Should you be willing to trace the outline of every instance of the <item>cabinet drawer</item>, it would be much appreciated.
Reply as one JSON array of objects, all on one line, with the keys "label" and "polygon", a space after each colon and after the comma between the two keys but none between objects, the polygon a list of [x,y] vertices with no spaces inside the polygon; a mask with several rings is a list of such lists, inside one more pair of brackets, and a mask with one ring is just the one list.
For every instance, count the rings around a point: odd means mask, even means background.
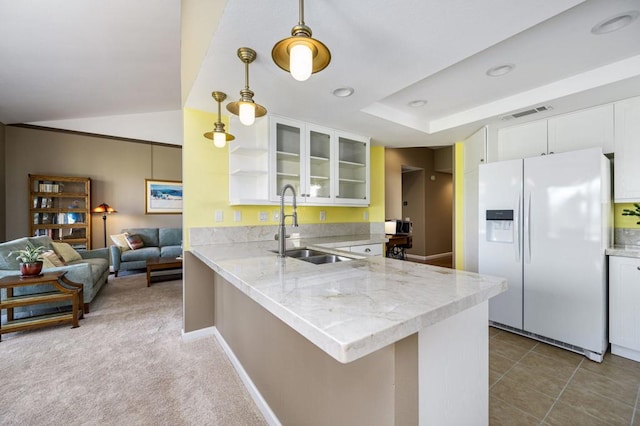
[{"label": "cabinet drawer", "polygon": [[368,244],[366,245],[351,246],[350,249],[351,252],[369,255],[374,256],[382,256],[383,252],[382,244]]}]

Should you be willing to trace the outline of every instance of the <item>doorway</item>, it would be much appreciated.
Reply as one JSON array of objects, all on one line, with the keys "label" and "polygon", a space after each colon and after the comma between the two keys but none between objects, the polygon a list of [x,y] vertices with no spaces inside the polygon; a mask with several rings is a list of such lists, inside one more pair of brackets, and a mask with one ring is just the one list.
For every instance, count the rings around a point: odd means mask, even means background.
[{"label": "doorway", "polygon": [[[387,219],[409,219],[413,224],[412,248],[406,251],[408,260],[451,267],[453,263],[453,195],[452,150],[425,148],[386,148],[385,153],[385,215]],[[444,164],[439,158],[449,159],[448,164]]]}]

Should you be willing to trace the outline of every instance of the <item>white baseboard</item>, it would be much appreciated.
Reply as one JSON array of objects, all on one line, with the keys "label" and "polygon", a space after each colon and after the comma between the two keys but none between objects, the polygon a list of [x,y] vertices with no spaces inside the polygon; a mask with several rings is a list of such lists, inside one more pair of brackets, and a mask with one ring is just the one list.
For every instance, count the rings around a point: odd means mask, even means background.
[{"label": "white baseboard", "polygon": [[214,336],[224,350],[252,398],[263,415],[268,424],[274,426],[282,426],[275,414],[264,399],[259,391],[223,337],[219,332],[216,327],[212,327]]},{"label": "white baseboard", "polygon": [[406,253],[407,258],[419,260],[423,261],[430,260],[452,256],[453,252],[447,252],[445,253],[441,253],[427,256],[423,256]]},{"label": "white baseboard", "polygon": [[182,329],[182,342],[188,342],[198,340],[207,337],[215,336],[215,327],[208,327],[205,328],[186,333]]}]

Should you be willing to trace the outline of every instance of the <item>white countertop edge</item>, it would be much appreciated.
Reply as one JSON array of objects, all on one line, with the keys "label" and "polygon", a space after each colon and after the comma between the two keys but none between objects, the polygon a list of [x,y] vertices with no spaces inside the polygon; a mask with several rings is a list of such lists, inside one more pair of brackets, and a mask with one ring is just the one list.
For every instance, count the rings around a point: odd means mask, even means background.
[{"label": "white countertop edge", "polygon": [[634,258],[640,258],[640,246],[632,246],[626,245],[628,246],[616,246],[606,249],[605,253],[606,255],[615,256]]},{"label": "white countertop edge", "polygon": [[366,338],[346,343],[337,340],[322,330],[309,323],[299,316],[275,302],[220,266],[214,261],[201,254],[195,246],[192,253],[221,276],[254,301],[341,363],[349,363],[383,348],[415,333],[422,329],[455,315],[460,312],[483,302],[507,289],[507,284],[505,279],[500,287],[491,287],[455,301],[426,313],[390,327]]}]

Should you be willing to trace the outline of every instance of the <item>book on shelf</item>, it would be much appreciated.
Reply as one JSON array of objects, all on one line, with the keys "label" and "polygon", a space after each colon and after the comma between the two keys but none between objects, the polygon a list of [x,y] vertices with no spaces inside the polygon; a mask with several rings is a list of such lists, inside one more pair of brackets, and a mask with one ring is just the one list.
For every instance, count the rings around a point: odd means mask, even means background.
[{"label": "book on shelf", "polygon": [[52,198],[42,197],[38,197],[34,198],[34,208],[51,208],[53,203],[53,199]]},{"label": "book on shelf", "polygon": [[38,192],[46,192],[55,193],[60,192],[60,185],[55,183],[39,183],[38,190]]}]

